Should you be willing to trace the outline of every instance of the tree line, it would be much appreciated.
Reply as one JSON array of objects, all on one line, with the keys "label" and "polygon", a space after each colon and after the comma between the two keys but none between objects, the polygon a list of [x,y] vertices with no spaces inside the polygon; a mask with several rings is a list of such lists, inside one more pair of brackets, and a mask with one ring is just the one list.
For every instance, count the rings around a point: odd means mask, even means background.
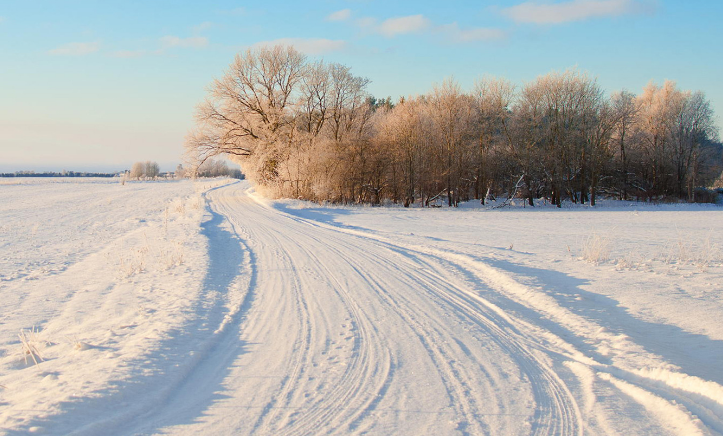
[{"label": "tree line", "polygon": [[128,173],[128,177],[131,179],[138,179],[136,180],[145,179],[154,179],[159,176],[160,172],[160,168],[157,162],[149,161],[143,162],[135,162]]},{"label": "tree line", "polygon": [[18,171],[11,173],[0,173],[0,177],[72,177],[77,177],[100,178],[104,177],[109,178],[117,176],[117,173],[108,173],[86,172],[68,171],[54,172],[50,171],[42,172],[37,172],[30,170],[26,170],[22,171]]},{"label": "tree line", "polygon": [[227,176],[226,177],[241,179],[245,178],[240,170],[236,168],[229,168],[228,164],[222,160],[208,159],[200,165],[193,165],[190,167],[185,167],[181,164],[178,165],[174,174],[176,178],[187,178],[206,177],[211,178]]},{"label": "tree line", "polygon": [[310,60],[290,46],[258,48],[238,54],[224,75],[211,84],[207,98],[196,110],[197,127],[187,135],[186,149],[198,165],[222,154],[241,164],[245,174],[263,190],[275,196],[349,203],[396,203],[429,205],[443,201],[450,206],[472,199],[521,197],[533,206],[540,198],[560,206],[563,200],[594,204],[598,195],[655,200],[671,197],[695,201],[698,186],[710,186],[723,170],[723,156],[712,108],[702,92],[679,90],[674,82],[649,83],[638,96],[626,90],[607,96],[592,77],[575,70],[549,73],[519,87],[504,78],[480,78],[468,93],[450,78],[423,95],[407,97],[393,103],[390,98],[377,100],[366,91],[369,80],[353,75],[347,66]]}]

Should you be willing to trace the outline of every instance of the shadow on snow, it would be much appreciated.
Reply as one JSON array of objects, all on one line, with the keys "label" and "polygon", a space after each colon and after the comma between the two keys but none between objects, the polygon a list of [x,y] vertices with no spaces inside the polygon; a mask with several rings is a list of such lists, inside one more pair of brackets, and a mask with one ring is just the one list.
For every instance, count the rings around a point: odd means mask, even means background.
[{"label": "shadow on snow", "polygon": [[[158,348],[132,362],[130,375],[112,384],[106,389],[91,393],[95,398],[82,397],[75,401],[61,403],[61,414],[28,423],[20,431],[7,433],[13,435],[27,434],[31,427],[41,427],[44,434],[118,434],[153,433],[162,427],[196,423],[211,405],[224,399],[222,383],[235,360],[245,351],[246,343],[240,339],[240,326],[253,301],[256,284],[255,256],[244,241],[240,240],[224,217],[213,211],[209,204],[211,219],[202,223],[202,233],[208,240],[209,263],[199,296],[191,310],[193,315],[187,324],[169,332]],[[240,274],[249,274],[248,289],[238,310],[231,314],[225,304],[225,296]],[[227,316],[232,317],[222,330],[216,331]]]}]

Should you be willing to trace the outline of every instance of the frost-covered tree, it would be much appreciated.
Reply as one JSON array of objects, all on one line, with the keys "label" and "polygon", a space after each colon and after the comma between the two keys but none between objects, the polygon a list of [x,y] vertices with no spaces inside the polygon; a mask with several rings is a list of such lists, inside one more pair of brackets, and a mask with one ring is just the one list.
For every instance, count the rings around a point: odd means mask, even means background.
[{"label": "frost-covered tree", "polygon": [[443,173],[448,206],[456,206],[460,199],[461,190],[467,162],[470,141],[472,120],[472,102],[468,95],[463,93],[458,83],[448,78],[441,85],[435,86],[429,96],[429,108],[431,112],[431,119],[434,125],[433,132],[437,135],[436,140],[440,147],[438,156],[440,161],[444,166]]},{"label": "frost-covered tree", "polygon": [[690,201],[694,201],[694,188],[697,182],[699,165],[701,157],[701,146],[710,139],[717,139],[717,133],[713,111],[708,100],[702,92],[687,92],[685,96],[682,108],[676,117],[673,134],[674,142],[674,161],[676,172],[676,178],[678,194],[686,193]]},{"label": "frost-covered tree", "polygon": [[615,143],[617,159],[617,168],[616,187],[619,193],[619,199],[628,199],[630,147],[635,142],[634,131],[638,115],[638,107],[636,103],[634,94],[625,90],[612,94],[611,101],[611,107],[614,124],[613,126],[612,139]]},{"label": "frost-covered tree", "polygon": [[135,162],[132,166],[130,171],[129,176],[132,179],[139,179],[145,175],[145,167],[144,163],[140,162]]},{"label": "frost-covered tree", "polygon": [[672,195],[671,188],[674,184],[673,179],[675,172],[670,158],[673,153],[672,135],[676,116],[682,111],[685,97],[676,87],[675,82],[667,81],[660,87],[651,81],[637,98],[638,110],[638,126],[640,138],[639,146],[642,153],[642,161],[638,163],[638,169],[645,183],[640,188],[650,197],[661,194]]},{"label": "frost-covered tree", "polygon": [[149,161],[144,162],[137,162],[133,164],[129,173],[129,177],[132,179],[153,178],[158,176],[160,172],[159,165],[155,162]]},{"label": "frost-covered tree", "polygon": [[297,101],[298,85],[307,69],[306,57],[291,47],[277,46],[256,49],[237,55],[225,74],[211,84],[208,97],[197,109],[196,117],[198,126],[187,136],[187,148],[201,163],[209,158],[223,154],[231,156],[254,156],[262,169],[261,173],[271,178],[275,173],[274,162],[280,152],[279,148],[290,140],[295,120],[294,111]]},{"label": "frost-covered tree", "polygon": [[241,164],[249,178],[270,195],[342,202],[378,203],[387,200],[406,205],[438,203],[443,197],[450,207],[470,198],[484,199],[489,196],[524,197],[531,206],[540,198],[560,206],[563,200],[595,204],[599,192],[622,198],[676,196],[693,200],[696,185],[712,183],[720,172],[719,164],[711,164],[723,151],[713,143],[718,138],[709,102],[701,92],[679,91],[672,81],[659,86],[651,82],[638,96],[623,90],[608,98],[593,78],[576,70],[548,73],[517,89],[505,79],[486,78],[478,81],[470,93],[449,78],[425,94],[401,98],[394,104],[390,98],[378,100],[367,94],[368,79],[354,76],[348,66],[311,60],[291,47],[278,46],[248,50],[238,55],[223,76],[211,84],[207,98],[197,109],[197,126],[188,136],[186,144],[192,168],[200,166],[209,174],[216,174],[214,157],[224,155]]},{"label": "frost-covered tree", "polygon": [[429,171],[425,164],[425,157],[429,152],[429,139],[431,135],[431,124],[428,112],[424,106],[424,101],[418,98],[409,97],[392,108],[379,110],[377,120],[377,133],[381,142],[392,151],[390,182],[392,199],[396,201],[403,199],[404,206],[408,207],[415,202],[416,198],[430,195],[426,188]]},{"label": "frost-covered tree", "polygon": [[238,55],[222,78],[213,82],[206,100],[197,109],[197,128],[188,135],[186,145],[188,151],[199,164],[215,156],[226,155],[241,163],[251,179],[278,195],[313,197],[320,186],[324,185],[324,195],[332,195],[339,189],[329,189],[330,181],[340,179],[348,168],[349,152],[364,132],[364,125],[369,119],[365,88],[369,80],[352,76],[347,67],[321,62],[309,63],[305,56],[291,47],[277,46],[250,50]]},{"label": "frost-covered tree", "polygon": [[158,176],[160,172],[160,169],[158,163],[150,161],[146,161],[144,164],[144,176],[148,178],[154,178]]},{"label": "frost-covered tree", "polygon": [[637,150],[639,155],[633,167],[640,182],[635,188],[649,198],[662,195],[684,197],[692,201],[699,172],[700,162],[705,156],[702,147],[708,142],[717,140],[717,129],[714,122],[714,115],[709,102],[703,93],[678,90],[675,82],[667,81],[660,85],[650,82],[636,100],[637,108],[636,118]]},{"label": "frost-covered tree", "polygon": [[506,79],[488,77],[477,81],[473,91],[474,104],[477,111],[476,117],[477,123],[476,135],[478,139],[475,178],[475,198],[480,200],[483,205],[496,180],[499,181],[502,171],[501,167],[505,165],[503,158],[505,149],[510,143],[511,111],[515,96],[515,86]]}]

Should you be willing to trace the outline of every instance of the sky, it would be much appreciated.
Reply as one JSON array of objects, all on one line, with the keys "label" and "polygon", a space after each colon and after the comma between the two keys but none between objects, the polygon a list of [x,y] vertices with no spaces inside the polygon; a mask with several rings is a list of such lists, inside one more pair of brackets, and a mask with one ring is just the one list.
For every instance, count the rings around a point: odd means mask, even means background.
[{"label": "sky", "polygon": [[376,97],[393,97],[427,93],[434,85],[452,76],[467,91],[482,76],[506,77],[519,87],[549,72],[576,68],[591,75],[608,94],[624,88],[638,94],[649,81],[674,80],[682,90],[703,91],[711,102],[720,126],[723,113],[723,25],[723,2],[698,0],[586,0],[410,1],[344,0],[243,2],[237,1],[34,0],[0,0],[0,172],[27,170],[115,171],[129,168],[136,161],[157,161],[163,170],[171,170],[182,161],[184,136],[193,127],[195,106],[204,99],[209,83],[222,75],[237,53],[266,44],[289,43],[312,58],[349,65],[353,74],[371,79],[368,91]]}]

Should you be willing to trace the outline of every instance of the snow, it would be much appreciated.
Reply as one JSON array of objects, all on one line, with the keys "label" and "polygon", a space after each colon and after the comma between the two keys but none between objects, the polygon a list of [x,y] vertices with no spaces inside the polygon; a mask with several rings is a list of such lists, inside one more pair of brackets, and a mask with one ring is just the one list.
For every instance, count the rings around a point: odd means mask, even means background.
[{"label": "snow", "polygon": [[458,209],[322,206],[297,200],[264,200],[248,183],[225,180],[120,183],[112,179],[25,179],[0,182],[0,434],[567,434],[723,434],[723,295],[723,224],[720,207],[708,205],[654,205],[605,201],[594,207],[483,207],[471,202]]}]

